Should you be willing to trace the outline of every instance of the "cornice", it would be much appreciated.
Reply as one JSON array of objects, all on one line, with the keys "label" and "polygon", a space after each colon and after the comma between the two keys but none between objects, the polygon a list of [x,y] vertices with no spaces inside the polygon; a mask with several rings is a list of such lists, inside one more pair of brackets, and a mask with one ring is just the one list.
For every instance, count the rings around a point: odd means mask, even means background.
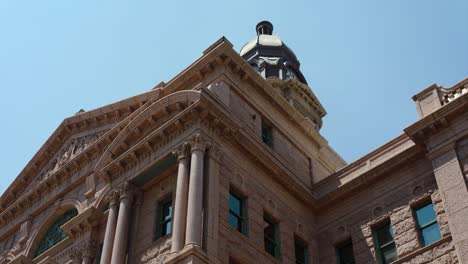
[{"label": "cornice", "polygon": [[74,239],[82,235],[87,232],[90,232],[94,227],[98,226],[99,222],[104,215],[101,211],[94,207],[90,207],[66,223],[61,227],[65,234]]},{"label": "cornice", "polygon": [[[65,119],[48,139],[7,189],[0,199],[0,210],[7,206],[24,193],[25,183],[29,182],[37,175],[60,148],[71,136],[87,130],[111,124],[115,124],[122,121],[147,102],[150,98],[159,96],[159,90],[153,90],[140,95],[134,96],[118,102],[87,112],[83,112],[71,117]],[[77,157],[73,160],[80,158]]]},{"label": "cornice", "polygon": [[334,202],[339,200],[360,188],[378,180],[391,170],[419,158],[425,158],[425,153],[424,148],[413,143],[407,136],[403,134],[367,155],[352,163],[336,173],[329,176],[315,185],[313,188],[314,197],[318,200],[318,208],[323,208]]},{"label": "cornice", "polygon": [[403,130],[412,140],[418,144],[424,144],[427,139],[431,136],[448,127],[451,120],[455,117],[460,114],[466,113],[468,110],[468,94],[464,94],[458,98],[446,104],[435,111],[434,112],[423,117],[408,127]]}]

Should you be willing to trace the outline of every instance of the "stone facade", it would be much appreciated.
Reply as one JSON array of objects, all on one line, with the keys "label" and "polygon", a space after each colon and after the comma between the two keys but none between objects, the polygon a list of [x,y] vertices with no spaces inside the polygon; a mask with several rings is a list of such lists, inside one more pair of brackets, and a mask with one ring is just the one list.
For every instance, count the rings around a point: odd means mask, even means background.
[{"label": "stone facade", "polygon": [[[396,258],[392,263],[468,263],[468,78],[449,89],[434,85],[414,96],[420,119],[393,140],[348,165],[330,146],[319,132],[326,112],[299,72],[299,64],[291,50],[271,36],[262,36],[262,43],[249,42],[257,48],[287,49],[288,59],[294,58],[294,66],[275,64],[283,72],[293,71],[301,78],[263,76],[232,48],[228,40],[222,38],[205,50],[200,58],[166,84],[162,83],[146,93],[87,112],[81,111],[63,122],[0,198],[0,263],[284,263],[339,263],[337,249],[343,241],[351,241],[355,263],[380,263],[375,228],[385,223],[392,227]],[[440,238],[424,247],[414,211],[427,202],[432,203]],[[242,199],[242,231],[232,224],[230,199],[233,192]],[[275,225],[274,252],[266,250],[266,218]],[[78,214],[61,226],[54,225],[70,209]],[[40,243],[50,243],[44,253],[37,250]],[[305,261],[298,258],[301,251],[306,254]],[[283,54],[280,49],[270,54]],[[246,47],[242,52],[252,54]]]}]

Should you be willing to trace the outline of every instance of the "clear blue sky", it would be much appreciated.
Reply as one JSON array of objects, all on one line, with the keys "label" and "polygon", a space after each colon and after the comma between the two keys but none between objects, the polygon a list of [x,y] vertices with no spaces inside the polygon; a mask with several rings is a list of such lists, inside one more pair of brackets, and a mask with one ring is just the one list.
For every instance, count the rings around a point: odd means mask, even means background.
[{"label": "clear blue sky", "polygon": [[401,134],[402,130],[418,118],[411,96],[433,83],[450,86],[468,77],[468,1],[395,0],[389,1],[210,1],[100,1],[91,0],[71,1],[15,1],[0,1],[0,85],[2,102],[0,106],[0,137],[2,141],[0,183],[1,194],[65,117],[72,115],[80,109],[90,110],[148,90],[161,81],[169,80],[199,57],[204,49],[224,35],[232,42],[237,50],[254,36],[256,23],[267,18],[275,25],[274,33],[280,36],[296,53],[302,64],[302,70],[309,84],[328,112],[322,131],[332,147],[349,162],[354,160]]}]

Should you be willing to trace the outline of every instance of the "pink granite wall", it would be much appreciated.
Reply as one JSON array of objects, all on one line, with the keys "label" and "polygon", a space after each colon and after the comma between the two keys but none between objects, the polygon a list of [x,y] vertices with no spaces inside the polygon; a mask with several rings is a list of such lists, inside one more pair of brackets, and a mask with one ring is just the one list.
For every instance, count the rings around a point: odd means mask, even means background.
[{"label": "pink granite wall", "polygon": [[[279,223],[281,263],[295,263],[294,250],[294,239],[295,235],[308,242],[308,250],[311,256],[311,263],[317,263],[318,258],[316,242],[314,238],[315,226],[314,219],[311,208],[286,191],[284,187],[274,182],[267,173],[246,157],[237,156],[239,153],[234,152],[227,152],[223,158],[220,170],[219,208],[219,260],[223,263],[228,263],[229,255],[241,263],[277,263],[277,261],[264,250],[263,221],[263,215],[265,211]],[[248,234],[244,235],[231,227],[228,222],[228,214],[229,206],[228,201],[230,187],[246,197],[248,224]]]},{"label": "pink granite wall", "polygon": [[[394,231],[398,258],[397,263],[456,263],[454,249],[445,211],[436,184],[431,165],[424,157],[416,162],[401,167],[396,171],[382,175],[381,180],[338,200],[334,204],[320,210],[318,217],[320,231],[319,240],[320,263],[335,263],[335,245],[344,240],[352,239],[355,258],[357,263],[377,263],[372,234],[372,228],[383,221],[390,221]],[[422,202],[431,200],[433,203],[443,240],[423,248],[419,242],[412,208]]]}]

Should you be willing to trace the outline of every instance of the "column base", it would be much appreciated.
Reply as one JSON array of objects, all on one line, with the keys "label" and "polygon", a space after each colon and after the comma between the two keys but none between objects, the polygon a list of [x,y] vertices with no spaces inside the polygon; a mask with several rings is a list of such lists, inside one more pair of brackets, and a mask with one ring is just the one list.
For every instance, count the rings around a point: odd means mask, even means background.
[{"label": "column base", "polygon": [[206,264],[210,263],[208,257],[204,251],[198,246],[194,244],[187,244],[183,249],[168,256],[165,263],[168,264]]}]

